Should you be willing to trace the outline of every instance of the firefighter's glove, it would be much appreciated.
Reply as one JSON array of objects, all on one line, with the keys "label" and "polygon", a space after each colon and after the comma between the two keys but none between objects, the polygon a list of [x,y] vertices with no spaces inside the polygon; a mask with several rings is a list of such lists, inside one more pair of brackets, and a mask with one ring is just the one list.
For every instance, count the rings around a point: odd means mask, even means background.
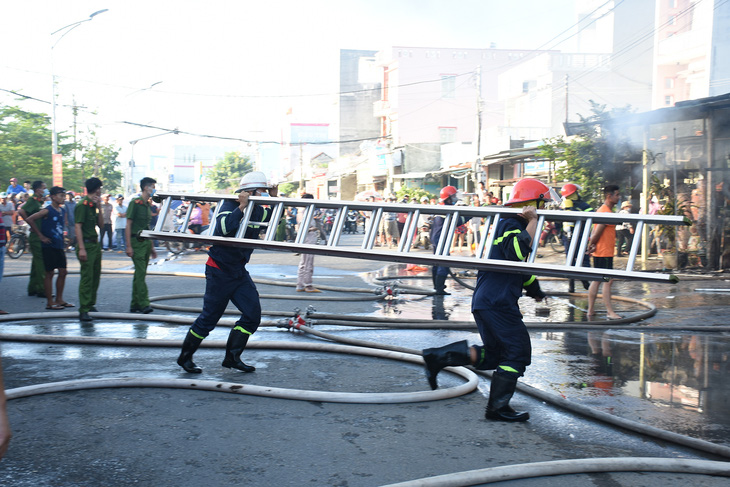
[{"label": "firefighter's glove", "polygon": [[524,288],[526,292],[527,296],[532,298],[539,302],[543,300],[547,295],[542,291],[538,280],[536,279]]}]

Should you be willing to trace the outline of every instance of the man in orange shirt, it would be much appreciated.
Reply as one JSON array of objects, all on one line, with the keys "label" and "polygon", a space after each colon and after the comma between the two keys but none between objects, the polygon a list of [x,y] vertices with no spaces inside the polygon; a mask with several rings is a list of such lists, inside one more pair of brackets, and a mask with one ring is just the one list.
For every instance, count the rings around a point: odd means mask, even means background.
[{"label": "man in orange shirt", "polygon": [[[596,224],[590,239],[587,252],[593,255],[594,268],[612,269],[616,240],[616,234],[615,225],[601,224]],[[620,198],[620,191],[618,185],[609,185],[604,188],[604,204],[596,211],[612,213]],[[608,319],[620,319],[623,318],[614,311],[612,305],[611,288],[613,280],[603,283],[602,296]],[[592,281],[588,290],[588,297],[589,303],[587,316],[590,321],[595,315],[594,307],[598,292],[599,281]]]}]

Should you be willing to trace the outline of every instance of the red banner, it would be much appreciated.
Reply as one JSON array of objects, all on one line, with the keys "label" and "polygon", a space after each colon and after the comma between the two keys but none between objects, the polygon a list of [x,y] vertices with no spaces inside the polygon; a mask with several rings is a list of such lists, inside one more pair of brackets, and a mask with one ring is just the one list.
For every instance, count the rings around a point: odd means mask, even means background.
[{"label": "red banner", "polygon": [[62,155],[60,154],[52,154],[52,172],[53,186],[63,186],[63,178]]}]

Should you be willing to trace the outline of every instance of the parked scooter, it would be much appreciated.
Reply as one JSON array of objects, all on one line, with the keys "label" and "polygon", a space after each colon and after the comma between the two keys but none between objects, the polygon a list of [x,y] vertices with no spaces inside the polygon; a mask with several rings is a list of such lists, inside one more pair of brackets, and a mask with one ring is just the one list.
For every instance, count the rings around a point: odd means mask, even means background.
[{"label": "parked scooter", "polygon": [[345,232],[349,234],[354,234],[358,233],[358,228],[359,213],[354,210],[349,210],[346,217],[345,228]]},{"label": "parked scooter", "polygon": [[423,247],[424,250],[429,250],[431,245],[430,238],[430,234],[431,224],[433,216],[430,216],[428,219],[423,221],[419,229],[416,237],[413,244],[413,249]]}]

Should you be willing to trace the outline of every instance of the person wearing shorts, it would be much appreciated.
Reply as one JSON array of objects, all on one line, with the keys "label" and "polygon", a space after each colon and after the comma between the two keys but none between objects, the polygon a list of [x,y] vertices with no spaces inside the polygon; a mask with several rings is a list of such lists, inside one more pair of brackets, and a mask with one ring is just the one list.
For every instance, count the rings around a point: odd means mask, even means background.
[{"label": "person wearing shorts", "polygon": [[[39,236],[45,271],[44,287],[47,301],[46,310],[61,310],[75,305],[63,301],[63,294],[67,272],[67,263],[64,248],[65,209],[63,205],[66,196],[64,187],[55,186],[50,189],[51,204],[35,213],[28,218],[27,222],[35,233]],[[58,276],[56,280],[56,293],[54,302],[53,287],[53,277],[56,269],[58,269]],[[39,230],[36,220],[41,220],[41,225]]]},{"label": "person wearing shorts", "polygon": [[[601,224],[595,224],[589,243],[587,252],[593,256],[594,268],[613,269],[613,260],[616,244],[616,234],[615,225]],[[620,188],[615,185],[609,185],[604,188],[604,203],[597,211],[612,213],[620,198]],[[611,290],[613,279],[603,283],[602,296],[608,319],[621,319],[622,317],[615,312],[612,306],[612,299]],[[592,281],[588,290],[588,298],[589,302],[587,316],[588,320],[595,318],[595,303],[598,293],[599,281]]]}]

